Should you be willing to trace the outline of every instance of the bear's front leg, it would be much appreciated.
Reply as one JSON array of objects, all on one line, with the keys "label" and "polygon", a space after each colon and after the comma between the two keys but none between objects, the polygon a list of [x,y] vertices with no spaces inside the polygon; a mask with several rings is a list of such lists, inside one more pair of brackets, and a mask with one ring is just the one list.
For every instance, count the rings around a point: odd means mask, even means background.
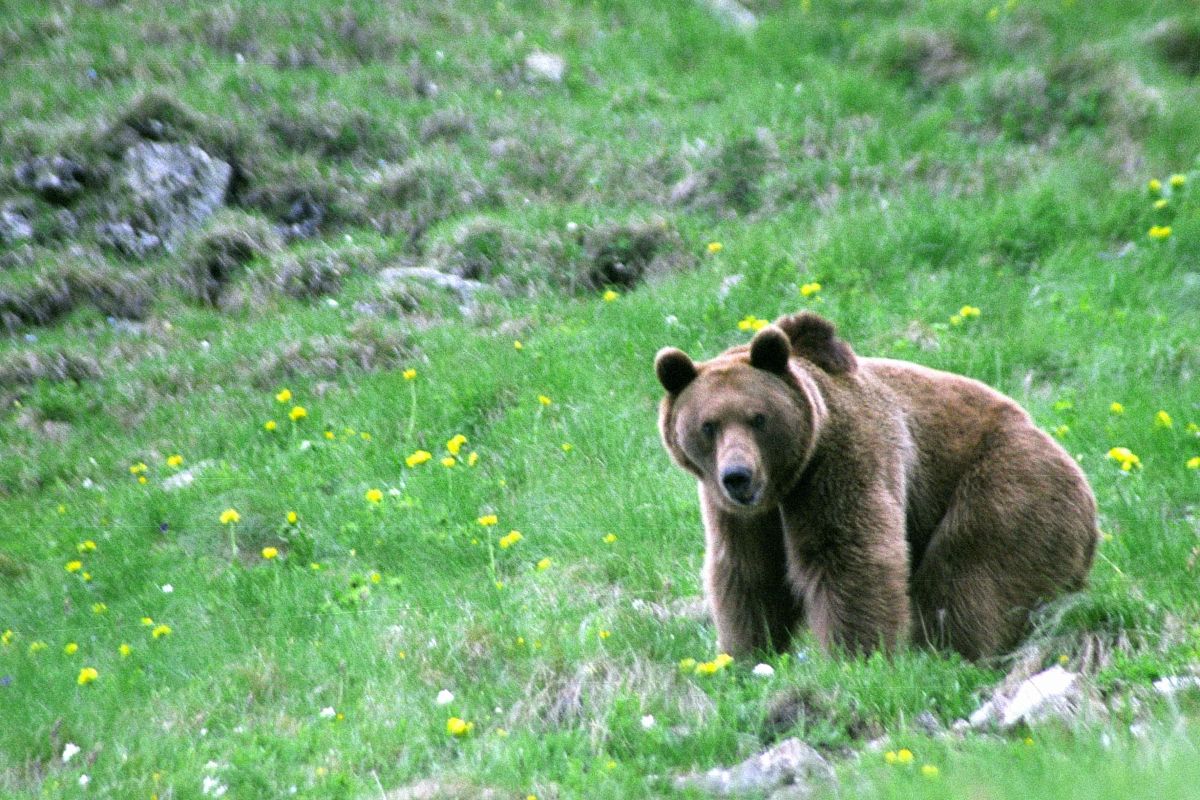
[{"label": "bear's front leg", "polygon": [[788,648],[794,627],[803,617],[803,601],[792,592],[787,576],[782,524],[778,507],[757,513],[731,513],[712,501],[701,485],[700,496],[706,535],[706,549],[703,574],[705,592],[717,630],[719,651],[738,656],[769,648],[782,652]]},{"label": "bear's front leg", "polygon": [[802,509],[784,507],[783,518],[789,577],[795,591],[803,596],[809,626],[825,649],[843,649],[852,653],[868,653],[880,648],[889,653],[906,640],[912,622],[908,589],[909,558],[902,511],[892,503],[867,501],[851,504],[823,504],[820,514],[808,514]]}]

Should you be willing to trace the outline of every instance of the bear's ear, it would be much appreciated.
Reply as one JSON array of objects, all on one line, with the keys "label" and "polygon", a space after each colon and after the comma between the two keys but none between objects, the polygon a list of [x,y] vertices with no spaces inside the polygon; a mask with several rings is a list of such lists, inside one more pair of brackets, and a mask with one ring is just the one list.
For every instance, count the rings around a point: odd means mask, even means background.
[{"label": "bear's ear", "polygon": [[798,314],[780,317],[775,323],[787,336],[795,353],[807,359],[830,374],[839,374],[852,372],[858,366],[854,352],[847,343],[837,337],[834,325],[817,314],[806,311]]},{"label": "bear's ear", "polygon": [[791,344],[786,334],[778,327],[771,325],[763,328],[755,334],[750,345],[750,363],[753,367],[778,374],[786,373],[789,359],[791,355]]},{"label": "bear's ear", "polygon": [[681,392],[696,378],[698,373],[694,364],[688,355],[679,349],[671,347],[666,347],[658,351],[655,360],[655,369],[658,379],[666,391],[673,395],[677,395]]}]

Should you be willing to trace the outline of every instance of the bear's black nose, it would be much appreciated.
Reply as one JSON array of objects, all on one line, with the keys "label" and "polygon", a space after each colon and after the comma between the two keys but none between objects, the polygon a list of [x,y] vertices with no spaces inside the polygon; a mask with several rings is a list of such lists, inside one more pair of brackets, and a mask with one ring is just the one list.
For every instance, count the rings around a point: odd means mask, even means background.
[{"label": "bear's black nose", "polygon": [[729,497],[739,503],[746,504],[752,500],[751,482],[753,473],[745,466],[732,466],[723,470],[721,474],[721,483]]}]

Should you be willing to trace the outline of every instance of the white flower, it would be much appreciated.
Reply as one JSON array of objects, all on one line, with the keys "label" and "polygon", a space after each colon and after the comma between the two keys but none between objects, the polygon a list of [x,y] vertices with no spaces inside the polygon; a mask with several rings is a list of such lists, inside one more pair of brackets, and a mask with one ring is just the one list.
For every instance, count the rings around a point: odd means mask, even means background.
[{"label": "white flower", "polygon": [[81,788],[86,788],[90,782],[90,777],[86,774],[81,774],[78,780],[78,783]]},{"label": "white flower", "polygon": [[174,589],[172,585],[168,583],[161,586],[161,592],[168,594],[173,593]]},{"label": "white flower", "polygon": [[228,787],[221,783],[220,779],[210,776],[204,776],[202,783],[202,793],[207,796],[219,798],[225,795]]},{"label": "white flower", "polygon": [[73,743],[68,742],[65,746],[62,754],[61,759],[64,764],[69,762],[73,757],[81,751],[81,748]]},{"label": "white flower", "polygon": [[647,714],[641,718],[641,726],[646,730],[653,728],[656,723],[655,716]]},{"label": "white flower", "polygon": [[330,719],[336,716],[336,710],[332,707],[323,707],[319,713],[320,718],[325,719]]},{"label": "white flower", "polygon": [[437,705],[442,706],[448,705],[450,703],[454,701],[454,694],[448,690],[442,689],[436,697],[436,701]]},{"label": "white flower", "polygon": [[774,668],[768,664],[764,663],[759,663],[752,669],[752,674],[759,677],[767,678],[772,677],[775,673]]}]

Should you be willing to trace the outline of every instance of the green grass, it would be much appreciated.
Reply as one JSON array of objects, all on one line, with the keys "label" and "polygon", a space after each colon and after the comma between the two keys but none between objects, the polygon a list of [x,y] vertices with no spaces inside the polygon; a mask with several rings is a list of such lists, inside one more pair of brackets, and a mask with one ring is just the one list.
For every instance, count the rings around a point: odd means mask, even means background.
[{"label": "green grass", "polygon": [[[0,199],[23,202],[45,233],[31,245],[0,245],[0,302],[90,262],[143,282],[153,297],[138,332],[111,324],[93,297],[48,325],[17,323],[0,343],[0,633],[0,795],[195,798],[213,776],[234,796],[371,797],[426,777],[514,797],[676,796],[670,775],[735,762],[766,746],[768,709],[780,690],[801,688],[817,709],[792,732],[836,758],[845,795],[875,797],[1196,796],[1196,702],[1151,697],[1149,682],[1200,664],[1196,564],[1200,437],[1200,199],[1196,84],[1158,57],[1144,36],[1160,19],[1193,13],[1186,2],[1009,4],[897,2],[757,3],[762,22],[747,36],[724,28],[697,3],[465,2],[394,12],[371,3],[195,3],[170,11],[140,0],[116,7],[12,1],[0,24],[0,168],[59,150],[112,170],[111,148],[137,99],[154,90],[188,107],[171,134],[240,164],[231,204],[267,223],[287,209],[292,191],[312,191],[329,206],[321,242],[296,242],[245,265],[213,308],[188,297],[187,249],[135,263],[96,249],[90,231],[107,207],[94,189],[78,202],[80,257],[47,222],[54,209],[0,178]],[[653,352],[669,343],[704,358],[746,338],[736,322],[805,308],[831,317],[860,354],[899,357],[978,378],[1014,396],[1079,459],[1095,490],[1106,535],[1087,591],[1039,630],[1047,665],[1063,655],[1114,708],[1106,721],[1077,728],[1053,725],[1004,737],[928,738],[912,722],[924,710],[948,725],[975,708],[1005,669],[920,650],[854,661],[827,658],[805,637],[791,654],[762,656],[777,672],[764,681],[741,662],[709,678],[680,672],[680,659],[714,657],[714,630],[685,609],[698,598],[702,541],[693,481],[670,464],[657,439]],[[385,266],[461,264],[465,226],[488,225],[495,284],[469,313],[434,291],[405,304],[381,295],[374,273]],[[623,225],[662,225],[664,243],[649,278],[606,302],[591,275],[594,244]],[[347,267],[332,295],[296,299],[273,282],[288,261],[316,251]],[[943,85],[920,84],[903,32],[917,27],[950,41],[963,70]],[[532,49],[562,53],[569,66],[563,86],[527,84],[518,71]],[[461,110],[471,123],[459,135],[422,143],[421,122],[443,109]],[[99,378],[57,381],[50,365],[64,353],[93,364]],[[430,177],[399,198],[386,178],[406,163]],[[1047,79],[1045,97],[1019,94],[1010,76],[1033,69]],[[693,172],[702,186],[693,202],[671,204],[671,187]],[[915,752],[912,766],[889,766],[867,741]],[[1107,451],[1128,446],[1142,465],[1125,475]],[[453,435],[468,437],[455,467],[439,464]],[[181,469],[197,469],[192,484],[168,492],[162,484]],[[462,739],[445,732],[451,715],[475,724]],[[1167,207],[1155,210],[1149,178],[1163,180]],[[964,303],[981,308],[979,318],[950,324]],[[436,96],[414,90],[413,74],[438,84]],[[434,458],[410,469],[404,458],[422,448]],[[84,750],[66,765],[58,758],[69,741]],[[1098,63],[1068,81],[1055,70]],[[143,616],[172,629],[155,640]],[[1173,229],[1162,242],[1146,235],[1158,223]]]}]

